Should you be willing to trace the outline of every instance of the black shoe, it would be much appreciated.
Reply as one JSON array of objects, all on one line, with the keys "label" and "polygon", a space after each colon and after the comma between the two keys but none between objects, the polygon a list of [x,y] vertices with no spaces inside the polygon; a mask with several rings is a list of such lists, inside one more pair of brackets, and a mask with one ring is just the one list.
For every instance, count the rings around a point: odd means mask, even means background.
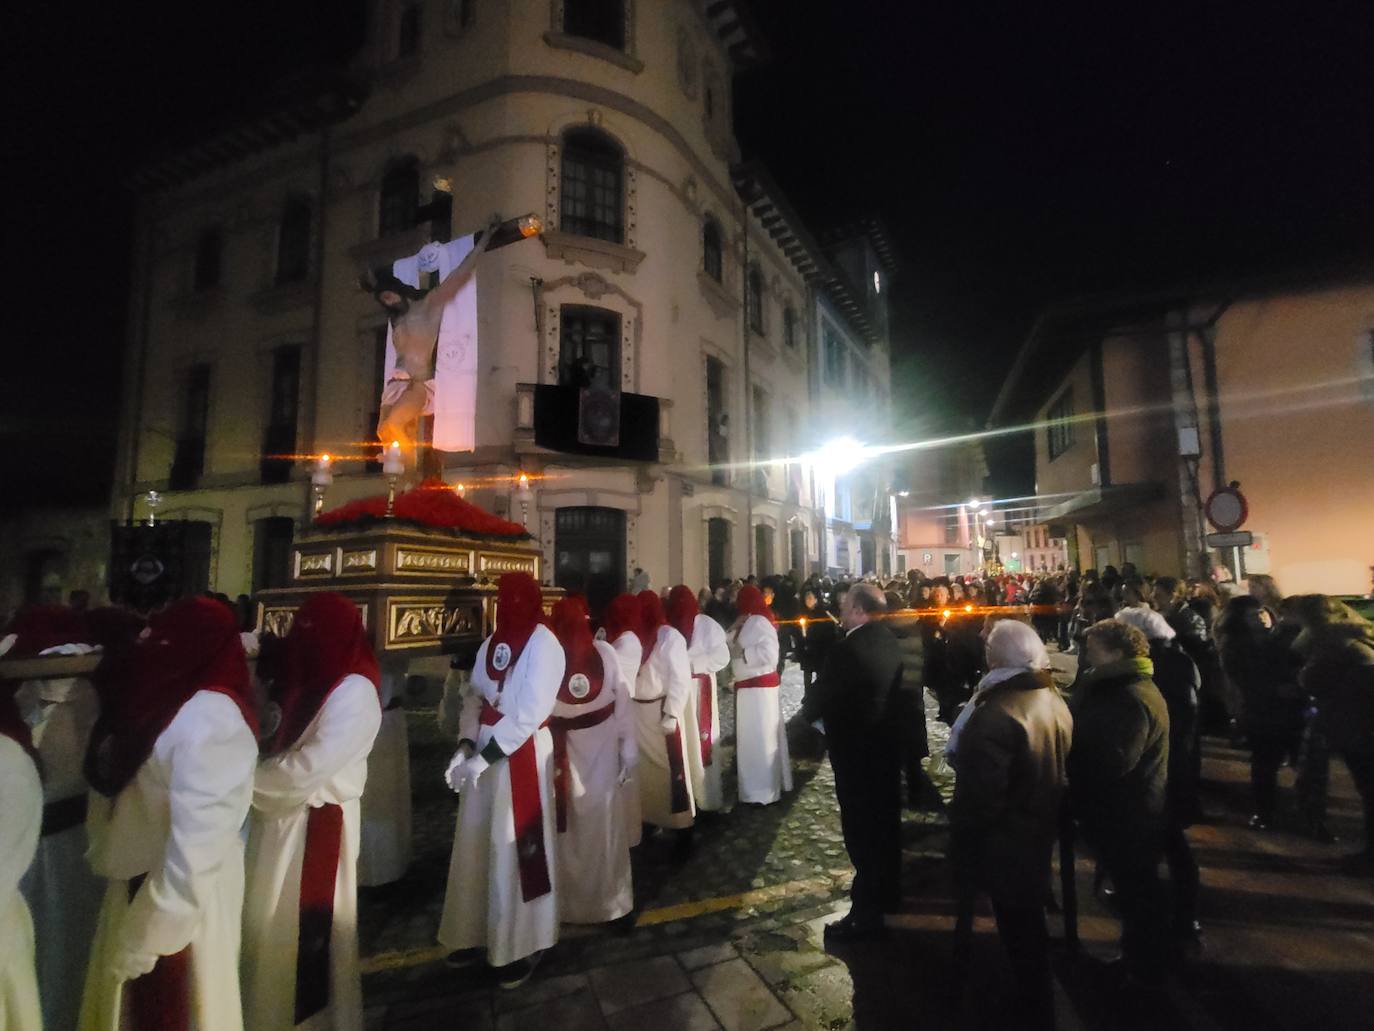
[{"label": "black shoe", "polygon": [[476,964],[482,961],[485,950],[479,946],[452,952],[447,955],[444,960],[445,965],[452,969],[462,969]]},{"label": "black shoe", "polygon": [[533,974],[542,956],[542,952],[537,952],[528,957],[497,969],[498,983],[499,987],[505,990],[513,990],[522,986]]},{"label": "black shoe", "polygon": [[851,915],[825,926],[823,936],[826,943],[835,944],[844,944],[880,940],[887,936],[887,930],[881,920],[856,921]]}]

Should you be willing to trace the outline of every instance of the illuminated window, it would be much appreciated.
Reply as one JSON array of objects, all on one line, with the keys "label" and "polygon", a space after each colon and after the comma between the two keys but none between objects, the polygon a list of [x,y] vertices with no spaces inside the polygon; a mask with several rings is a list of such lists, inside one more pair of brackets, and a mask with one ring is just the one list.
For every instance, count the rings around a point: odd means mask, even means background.
[{"label": "illuminated window", "polygon": [[623,51],[626,45],[624,0],[564,0],[563,31],[568,35],[592,40]]},{"label": "illuminated window", "polygon": [[718,223],[712,218],[707,218],[703,228],[703,268],[707,275],[717,282],[723,282],[723,250],[721,229]]},{"label": "illuminated window", "polygon": [[576,129],[564,135],[561,174],[561,230],[572,234],[610,241],[619,244],[624,242],[623,213],[623,151],[605,135],[593,130]]},{"label": "illuminated window", "polygon": [[1067,388],[1050,407],[1047,414],[1048,427],[1047,432],[1048,456],[1051,461],[1069,449],[1074,443],[1074,425],[1072,419],[1074,412],[1072,390]]}]

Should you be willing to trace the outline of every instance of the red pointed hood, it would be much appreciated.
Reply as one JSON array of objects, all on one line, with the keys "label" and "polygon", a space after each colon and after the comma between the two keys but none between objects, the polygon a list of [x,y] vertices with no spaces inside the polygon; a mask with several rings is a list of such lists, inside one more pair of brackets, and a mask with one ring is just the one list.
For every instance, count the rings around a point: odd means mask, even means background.
[{"label": "red pointed hood", "polygon": [[686,585],[679,585],[672,588],[669,595],[667,611],[667,621],[679,631],[687,642],[691,642],[696,617],[700,612],[695,593]]},{"label": "red pointed hood", "polygon": [[[506,573],[498,581],[496,628],[490,639],[486,655],[486,668],[488,676],[494,681],[500,681],[515,664],[536,627],[546,622],[543,611],[542,594],[538,583],[529,573]],[[496,663],[497,653],[503,644],[509,649],[505,664],[498,669]]]}]

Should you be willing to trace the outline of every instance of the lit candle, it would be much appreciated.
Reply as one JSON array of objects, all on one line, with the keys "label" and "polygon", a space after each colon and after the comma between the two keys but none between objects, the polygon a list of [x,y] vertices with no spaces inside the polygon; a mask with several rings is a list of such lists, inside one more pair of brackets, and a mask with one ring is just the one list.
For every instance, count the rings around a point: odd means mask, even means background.
[{"label": "lit candle", "polygon": [[461,498],[465,496],[466,487],[464,483],[458,482],[453,489],[456,495]]},{"label": "lit candle", "polygon": [[333,480],[331,458],[329,454],[323,454],[317,461],[311,477],[312,486],[327,487],[332,485]]},{"label": "lit candle", "polygon": [[383,473],[387,476],[391,477],[402,476],[405,468],[399,441],[394,441],[385,449],[383,461]]}]

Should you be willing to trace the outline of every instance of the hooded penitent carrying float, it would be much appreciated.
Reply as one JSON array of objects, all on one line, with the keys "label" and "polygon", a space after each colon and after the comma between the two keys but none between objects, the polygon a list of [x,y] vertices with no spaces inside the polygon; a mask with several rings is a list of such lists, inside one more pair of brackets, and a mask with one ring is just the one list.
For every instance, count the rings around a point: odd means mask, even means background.
[{"label": "hooded penitent carrying float", "polygon": [[[540,581],[543,557],[525,529],[463,500],[445,483],[433,479],[395,496],[390,515],[385,494],[356,500],[319,515],[311,529],[292,542],[287,587],[259,593],[258,631],[285,638],[295,613],[310,596],[325,591],[339,592],[357,606],[381,671],[382,725],[368,763],[367,789],[362,799],[359,884],[367,886],[393,882],[405,874],[410,855],[411,796],[407,737],[401,691],[412,660],[444,654],[472,653],[494,627],[496,580],[506,572],[524,572]],[[548,589],[545,606],[561,592]]]},{"label": "hooded penitent carrying float", "polygon": [[378,667],[356,606],[341,594],[326,592],[312,595],[297,613],[275,663],[267,730],[261,744],[265,756],[256,773],[248,839],[242,970],[246,1027],[267,1031],[288,1031],[318,1017],[319,1025],[335,1029],[361,1028],[363,1015],[357,939],[356,862],[359,851],[359,800],[367,780],[368,757],[381,722]]}]

